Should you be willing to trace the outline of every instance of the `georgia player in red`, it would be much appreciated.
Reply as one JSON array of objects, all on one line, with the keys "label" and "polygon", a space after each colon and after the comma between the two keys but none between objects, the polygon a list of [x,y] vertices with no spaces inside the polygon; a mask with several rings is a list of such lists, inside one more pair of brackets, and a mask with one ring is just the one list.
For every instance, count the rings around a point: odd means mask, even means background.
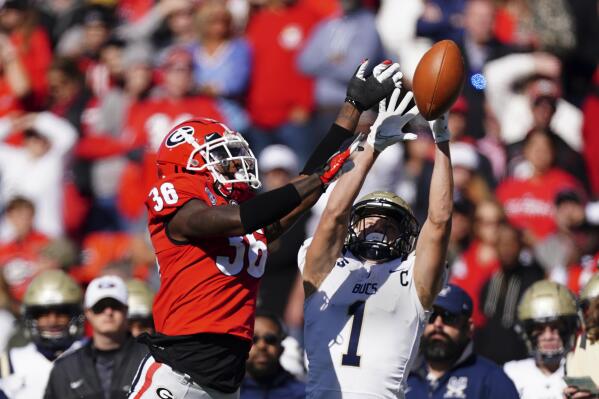
[{"label": "georgia player in red", "polygon": [[364,77],[367,62],[363,62],[348,85],[348,97],[331,129],[307,162],[301,175],[289,184],[275,190],[255,195],[253,191],[261,186],[255,157],[243,137],[215,120],[203,118],[188,120],[174,127],[165,138],[157,153],[158,178],[146,200],[149,216],[149,228],[160,272],[161,286],[154,303],[153,313],[157,334],[143,335],[139,339],[149,346],[151,354],[143,361],[133,382],[129,397],[134,399],[162,397],[185,398],[238,398],[240,384],[245,372],[245,363],[252,342],[257,290],[268,254],[267,245],[278,237],[306,210],[316,202],[326,186],[336,177],[353,150],[358,148],[359,138],[330,157],[340,147],[341,142],[353,135],[360,113],[391,93],[401,78],[398,65],[388,62],[377,65],[372,76]]}]

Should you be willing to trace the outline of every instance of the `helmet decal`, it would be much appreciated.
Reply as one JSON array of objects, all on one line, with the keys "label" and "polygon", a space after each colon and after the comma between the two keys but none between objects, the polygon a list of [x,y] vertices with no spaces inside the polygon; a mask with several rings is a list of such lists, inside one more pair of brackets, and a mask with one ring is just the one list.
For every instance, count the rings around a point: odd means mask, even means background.
[{"label": "helmet decal", "polygon": [[173,148],[188,141],[188,136],[193,136],[195,129],[190,126],[186,125],[178,128],[171,133],[167,138],[165,142],[166,147]]}]

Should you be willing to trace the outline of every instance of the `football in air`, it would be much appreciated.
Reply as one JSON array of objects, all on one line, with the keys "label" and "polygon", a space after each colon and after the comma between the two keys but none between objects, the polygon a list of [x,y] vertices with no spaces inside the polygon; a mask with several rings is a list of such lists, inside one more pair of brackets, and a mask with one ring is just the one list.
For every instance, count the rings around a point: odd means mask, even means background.
[{"label": "football in air", "polygon": [[465,73],[464,61],[460,49],[452,40],[444,40],[436,43],[423,55],[416,68],[413,79],[412,85],[415,101],[422,116],[427,120],[434,120],[450,109],[460,94],[464,83]]}]

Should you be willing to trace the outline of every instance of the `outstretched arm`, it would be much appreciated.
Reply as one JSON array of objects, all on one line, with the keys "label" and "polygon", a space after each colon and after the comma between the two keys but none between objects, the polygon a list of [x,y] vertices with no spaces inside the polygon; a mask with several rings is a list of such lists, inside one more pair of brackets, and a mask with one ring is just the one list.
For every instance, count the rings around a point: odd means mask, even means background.
[{"label": "outstretched arm", "polygon": [[379,152],[383,151],[386,147],[400,141],[416,139],[416,135],[409,133],[402,133],[402,128],[418,113],[415,107],[402,115],[412,97],[411,92],[406,95],[399,106],[395,107],[400,95],[400,89],[395,89],[391,97],[387,108],[385,99],[381,101],[379,108],[379,115],[372,127],[364,150],[353,157],[352,170],[342,175],[330,196],[310,246],[307,251],[303,273],[305,296],[307,298],[318,289],[322,282],[330,272],[341,251],[346,235],[352,205],[362,186],[365,178],[373,164]]},{"label": "outstretched arm", "polygon": [[340,178],[330,196],[306,255],[306,261],[303,272],[305,294],[306,298],[316,291],[322,282],[330,272],[341,251],[347,231],[351,207],[363,184],[365,178],[376,158],[375,149],[368,145],[364,150],[357,153],[353,160],[353,168]]},{"label": "outstretched arm", "polygon": [[[353,137],[353,133],[358,123],[361,112],[353,105],[348,103],[344,103],[341,108],[336,120],[326,137],[316,150],[312,157],[315,158],[312,162],[320,162],[319,157],[326,158],[318,165],[320,166],[339,149],[343,142]],[[303,213],[311,208],[318,200],[322,194],[322,190],[316,190],[302,200],[300,204],[288,214],[266,227],[265,232],[270,242],[274,241],[292,226]],[[303,174],[292,180],[293,183],[304,179],[308,176]],[[304,173],[308,173],[309,167]]]},{"label": "outstretched arm", "polygon": [[168,224],[168,233],[173,239],[184,242],[190,240],[211,237],[223,237],[244,235],[265,227],[272,224],[292,212],[295,208],[300,207],[303,201],[315,192],[321,193],[323,183],[317,173],[309,176],[302,176],[294,182],[280,188],[259,195],[252,199],[241,204],[231,204],[211,207],[198,200],[189,201],[175,214]]},{"label": "outstretched arm", "polygon": [[[347,98],[340,110],[336,120],[327,134],[310,157],[303,169],[301,175],[309,175],[315,172],[319,172],[329,159],[339,150],[343,143],[352,137],[362,111],[371,107],[381,100],[390,95],[395,87],[399,87],[403,75],[399,70],[399,65],[386,61],[375,66],[372,75],[366,76],[368,61],[364,60],[358,67],[348,86]],[[288,214],[266,227],[265,232],[270,242],[275,240],[294,224],[301,215],[318,201],[323,191],[314,191],[308,197],[304,198],[300,204]]]},{"label": "outstretched arm", "polygon": [[428,215],[419,235],[416,247],[414,278],[418,295],[425,310],[431,307],[441,287],[446,263],[446,255],[451,226],[451,222],[453,203],[453,178],[449,147],[449,133],[447,129],[447,114],[430,124],[436,141],[435,160],[430,187]]}]

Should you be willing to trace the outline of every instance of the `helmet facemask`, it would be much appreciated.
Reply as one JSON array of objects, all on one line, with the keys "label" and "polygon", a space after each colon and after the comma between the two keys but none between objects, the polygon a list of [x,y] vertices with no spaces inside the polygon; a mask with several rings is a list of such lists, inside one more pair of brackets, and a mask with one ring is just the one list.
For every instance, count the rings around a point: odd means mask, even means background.
[{"label": "helmet facemask", "polygon": [[[530,354],[539,362],[548,365],[558,365],[567,353],[574,348],[577,330],[579,325],[579,320],[577,316],[562,316],[537,319],[528,319],[521,322],[517,327],[517,331],[521,332],[523,336]],[[539,337],[543,332],[547,325],[558,330],[562,345],[558,348],[542,350],[539,346]]]},{"label": "helmet facemask", "polygon": [[[205,143],[201,145],[197,143],[192,135],[185,135],[185,140],[195,148],[190,155],[186,169],[194,171],[199,171],[208,170],[220,185],[233,187],[237,183],[245,183],[255,190],[261,186],[259,179],[257,161],[247,142],[238,132],[227,131],[221,136],[216,133],[206,136]],[[198,157],[202,158],[200,161]]]},{"label": "helmet facemask", "polygon": [[[83,327],[84,317],[79,304],[60,304],[62,305],[36,306],[28,306],[25,310],[24,316],[26,332],[36,345],[51,352],[63,351],[69,348],[73,342],[80,338],[83,332]],[[66,326],[59,331],[54,331],[46,330],[40,327],[38,320],[41,315],[53,311],[60,314],[69,315],[69,321]]]},{"label": "helmet facemask", "polygon": [[404,260],[414,249],[419,230],[418,222],[408,211],[390,202],[382,200],[372,200],[365,203],[357,203],[352,210],[346,243],[346,247],[355,255],[365,261],[370,261],[381,263],[397,258]]}]

